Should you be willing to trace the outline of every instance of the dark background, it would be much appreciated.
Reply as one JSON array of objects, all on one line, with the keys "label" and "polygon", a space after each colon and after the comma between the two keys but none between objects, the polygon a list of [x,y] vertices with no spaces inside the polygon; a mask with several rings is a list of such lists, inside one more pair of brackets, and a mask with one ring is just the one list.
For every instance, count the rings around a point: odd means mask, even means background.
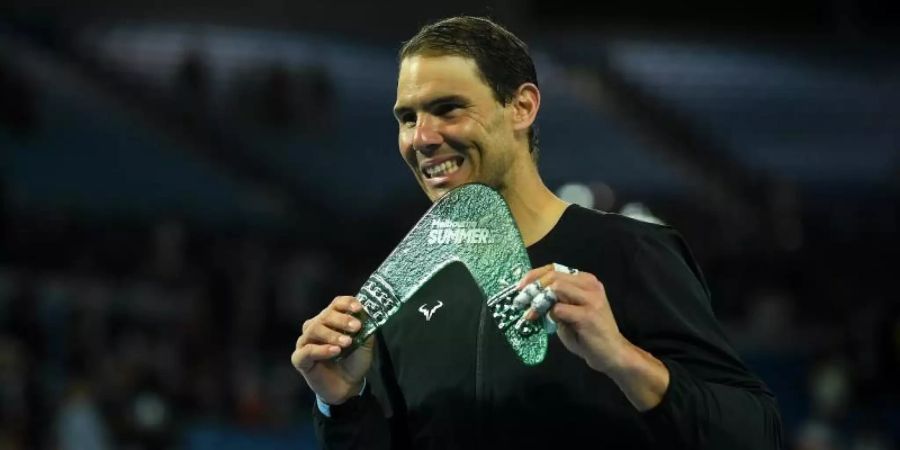
[{"label": "dark background", "polygon": [[710,283],[714,308],[740,354],[778,395],[789,449],[892,449],[900,445],[900,308],[894,286],[900,204],[900,5],[874,0],[716,2],[612,1],[588,4],[573,0],[428,3],[419,2],[155,1],[41,2],[13,0],[0,6],[0,449],[255,449],[312,448],[309,415],[313,396],[288,362],[301,324],[337,294],[352,294],[429,206],[396,151],[396,125],[391,116],[399,45],[430,20],[457,14],[489,15],[527,40],[536,62],[544,98],[539,123],[543,180],[563,197],[605,210],[672,224],[687,238]]}]

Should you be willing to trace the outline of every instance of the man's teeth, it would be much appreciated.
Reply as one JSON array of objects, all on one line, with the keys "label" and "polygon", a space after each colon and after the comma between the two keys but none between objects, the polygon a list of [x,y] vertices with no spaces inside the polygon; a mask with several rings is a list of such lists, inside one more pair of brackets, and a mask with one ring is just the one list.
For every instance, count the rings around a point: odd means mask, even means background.
[{"label": "man's teeth", "polygon": [[446,176],[451,174],[457,171],[459,167],[455,160],[449,160],[440,164],[427,168],[426,171],[429,177]]}]

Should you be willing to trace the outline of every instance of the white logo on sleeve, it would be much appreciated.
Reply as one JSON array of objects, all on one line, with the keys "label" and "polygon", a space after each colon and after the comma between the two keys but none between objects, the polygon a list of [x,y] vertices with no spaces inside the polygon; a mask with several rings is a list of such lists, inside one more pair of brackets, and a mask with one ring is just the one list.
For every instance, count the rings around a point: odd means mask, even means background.
[{"label": "white logo on sleeve", "polygon": [[425,317],[428,322],[436,310],[443,306],[442,301],[438,300],[437,304],[433,307],[429,309],[426,305],[428,304],[423,304],[419,307],[418,311],[422,313]]}]

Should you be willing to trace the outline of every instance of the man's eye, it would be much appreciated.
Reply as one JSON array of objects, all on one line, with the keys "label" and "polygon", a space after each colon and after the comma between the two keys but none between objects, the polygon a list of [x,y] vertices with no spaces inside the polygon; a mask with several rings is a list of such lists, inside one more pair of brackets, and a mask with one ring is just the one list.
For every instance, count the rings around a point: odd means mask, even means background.
[{"label": "man's eye", "polygon": [[459,108],[459,105],[450,103],[444,103],[446,104],[441,104],[435,107],[434,112],[435,115],[442,116],[448,114],[453,111]]},{"label": "man's eye", "polygon": [[400,120],[401,124],[409,126],[411,125],[415,125],[416,121],[416,117],[415,114],[405,114],[400,117]]}]

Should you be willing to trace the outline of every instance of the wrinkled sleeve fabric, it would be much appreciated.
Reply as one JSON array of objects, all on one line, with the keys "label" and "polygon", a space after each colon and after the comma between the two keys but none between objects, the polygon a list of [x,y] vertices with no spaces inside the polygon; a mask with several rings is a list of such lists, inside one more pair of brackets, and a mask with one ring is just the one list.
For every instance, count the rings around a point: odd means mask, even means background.
[{"label": "wrinkled sleeve fabric", "polygon": [[325,416],[315,404],[313,414],[316,436],[320,449],[390,449],[390,443],[389,426],[386,418],[382,413],[377,400],[371,392],[371,388],[367,386],[362,395],[355,397],[340,405],[332,405],[330,409],[331,417]]},{"label": "wrinkled sleeve fabric", "polygon": [[671,228],[659,227],[648,233],[637,236],[627,254],[631,254],[629,293],[626,304],[628,319],[633,328],[631,341],[663,362],[670,372],[669,386],[660,404],[642,414],[642,419],[661,448],[702,450],[707,449],[757,450],[780,449],[782,437],[781,422],[775,398],[761,380],[751,374],[730,345],[713,312],[707,287],[701,272],[683,239]]},{"label": "wrinkled sleeve fabric", "polygon": [[394,382],[393,369],[381,336],[376,337],[376,352],[372,367],[366,376],[366,385],[361,395],[352,398],[343,404],[330,406],[330,417],[322,413],[317,404],[313,405],[312,411],[315,434],[319,448],[325,450],[404,450],[410,448],[404,431],[405,423],[405,408]]}]

